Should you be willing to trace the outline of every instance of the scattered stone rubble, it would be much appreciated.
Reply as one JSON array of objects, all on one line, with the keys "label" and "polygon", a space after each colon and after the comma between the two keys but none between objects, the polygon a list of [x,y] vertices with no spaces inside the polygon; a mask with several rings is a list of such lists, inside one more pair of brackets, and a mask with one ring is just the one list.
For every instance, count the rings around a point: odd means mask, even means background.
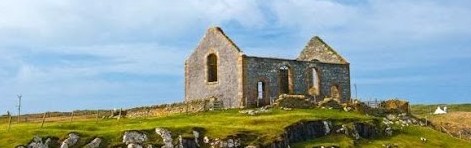
[{"label": "scattered stone rubble", "polygon": [[237,148],[241,146],[241,140],[237,138],[233,138],[221,139],[217,138],[213,140],[208,140],[204,142],[208,142],[205,144],[209,144],[211,147],[224,148]]},{"label": "scattered stone rubble", "polygon": [[251,115],[256,115],[258,114],[270,112],[269,107],[260,107],[262,108],[250,109],[238,111],[240,112],[238,113]]}]

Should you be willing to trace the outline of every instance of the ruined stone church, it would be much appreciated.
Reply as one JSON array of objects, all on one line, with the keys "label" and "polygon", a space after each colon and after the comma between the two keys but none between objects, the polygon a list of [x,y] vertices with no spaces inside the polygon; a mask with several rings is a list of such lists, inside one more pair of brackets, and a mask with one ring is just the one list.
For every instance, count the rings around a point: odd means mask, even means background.
[{"label": "ruined stone church", "polygon": [[331,98],[343,102],[350,100],[350,70],[348,61],[340,55],[320,38],[316,36],[311,39],[296,59],[287,59],[267,57],[258,57],[245,55],[237,45],[218,27],[213,27],[208,30],[194,51],[185,62],[185,101],[191,101],[210,98],[216,98],[221,101],[224,107],[231,108],[254,107],[272,104],[281,94],[298,95],[304,95],[319,100],[325,98]]}]

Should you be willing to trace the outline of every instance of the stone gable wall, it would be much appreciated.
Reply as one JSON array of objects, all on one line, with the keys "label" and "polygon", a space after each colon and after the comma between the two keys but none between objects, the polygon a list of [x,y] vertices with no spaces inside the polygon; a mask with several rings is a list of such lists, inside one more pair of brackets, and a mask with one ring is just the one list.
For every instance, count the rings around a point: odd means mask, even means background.
[{"label": "stone gable wall", "polygon": [[[211,97],[215,97],[222,101],[223,101],[224,107],[232,108],[233,107],[239,107],[241,104],[240,100],[242,94],[239,91],[241,86],[239,78],[242,78],[240,71],[241,69],[237,65],[241,55],[238,48],[229,40],[219,28],[210,28],[198,46],[190,57],[185,61],[185,101],[189,101]],[[217,82],[207,82],[207,73],[206,62],[208,54],[216,54],[217,58]]]}]

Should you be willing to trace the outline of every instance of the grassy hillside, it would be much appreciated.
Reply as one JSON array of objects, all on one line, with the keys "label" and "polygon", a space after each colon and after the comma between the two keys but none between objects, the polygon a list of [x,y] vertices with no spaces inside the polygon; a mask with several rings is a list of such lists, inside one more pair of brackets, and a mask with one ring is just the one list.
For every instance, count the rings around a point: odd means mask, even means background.
[{"label": "grassy hillside", "polygon": [[[415,115],[422,118],[426,119],[435,125],[437,129],[442,130],[448,133],[457,137],[460,137],[464,139],[469,139],[471,142],[471,104],[436,104],[434,105],[413,105],[411,108],[411,112]],[[447,106],[448,110],[447,114],[436,115],[432,114],[438,106],[442,107]]]},{"label": "grassy hillside", "polygon": [[212,137],[223,137],[241,132],[249,132],[257,135],[261,141],[267,141],[274,138],[283,132],[283,128],[302,119],[341,119],[370,120],[371,118],[354,113],[350,113],[334,110],[322,110],[318,109],[310,110],[304,110],[301,109],[292,111],[274,110],[272,112],[254,116],[238,113],[238,110],[217,111],[211,112],[204,112],[192,114],[183,114],[157,118],[141,119],[124,119],[118,120],[114,119],[102,120],[97,123],[93,120],[72,122],[47,122],[42,130],[39,123],[24,123],[17,125],[13,125],[12,130],[8,132],[6,129],[7,124],[1,124],[0,135],[0,146],[12,147],[16,145],[27,143],[34,135],[46,136],[53,136],[63,138],[70,132],[77,132],[81,134],[86,141],[90,141],[95,136],[99,136],[104,138],[108,144],[116,144],[120,142],[123,131],[128,130],[147,130],[150,134],[150,141],[155,141],[159,138],[152,130],[157,127],[164,127],[176,131],[189,131],[193,127],[200,127],[207,130],[205,135]]},{"label": "grassy hillside", "polygon": [[[441,133],[426,127],[411,126],[409,127],[405,127],[403,130],[391,137],[386,137],[374,139],[364,139],[360,140],[359,145],[366,148],[374,148],[383,147],[383,145],[391,144],[395,144],[399,147],[439,147],[444,148],[449,147],[453,148],[458,147],[471,147],[471,143],[446,135],[448,134]],[[344,135],[330,135],[323,137],[304,142],[298,143],[292,146],[296,148],[311,148],[315,146],[328,145],[336,145],[342,147],[353,147],[354,140]],[[428,141],[425,143],[420,142],[420,137],[425,137]]]},{"label": "grassy hillside", "polygon": [[[181,133],[190,132],[192,127],[200,127],[206,130],[205,135],[212,137],[224,137],[242,132],[246,133],[253,134],[256,142],[270,141],[283,132],[283,128],[301,120],[317,120],[321,119],[332,120],[346,120],[369,121],[374,117],[336,110],[320,109],[297,109],[289,111],[274,109],[271,112],[253,116],[238,113],[238,110],[215,111],[190,114],[182,114],[163,117],[157,117],[145,119],[141,118],[135,119],[123,119],[119,120],[113,119],[100,120],[98,123],[93,119],[78,121],[72,123],[63,121],[46,122],[44,128],[40,128],[40,123],[23,123],[13,125],[11,131],[7,131],[7,124],[4,123],[0,124],[0,147],[13,147],[20,144],[25,144],[29,142],[34,135],[59,137],[61,139],[65,138],[66,134],[70,132],[77,132],[82,136],[81,144],[86,143],[96,136],[104,138],[107,145],[117,144],[122,141],[121,136],[125,130],[139,130],[147,132],[150,142],[161,140],[155,133],[153,128],[162,127]],[[471,143],[458,139],[450,137],[446,135],[427,128],[419,127],[410,127],[395,136],[383,139],[362,140],[360,144],[367,147],[381,147],[382,144],[389,143],[396,143],[401,146],[412,147],[450,147],[471,145]],[[353,142],[347,137],[340,135],[332,135],[310,141],[297,144],[294,147],[303,147],[317,144],[334,142],[347,146],[352,146]],[[419,137],[427,137],[431,142],[425,144],[420,142]],[[332,140],[332,138],[341,140],[342,141]]]}]

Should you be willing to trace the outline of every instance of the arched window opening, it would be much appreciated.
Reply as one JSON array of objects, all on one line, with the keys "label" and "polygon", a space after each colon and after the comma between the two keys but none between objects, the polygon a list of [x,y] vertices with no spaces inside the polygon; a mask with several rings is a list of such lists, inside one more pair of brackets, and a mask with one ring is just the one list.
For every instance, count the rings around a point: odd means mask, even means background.
[{"label": "arched window opening", "polygon": [[340,95],[340,91],[338,85],[334,85],[332,86],[331,87],[330,92],[332,100],[333,99],[341,101],[340,100],[341,96]]},{"label": "arched window opening", "polygon": [[279,83],[280,81],[280,94],[288,94],[289,92],[289,85],[290,81],[289,76],[289,67],[285,66],[281,66],[283,67],[280,67],[279,72],[280,78]]},{"label": "arched window opening", "polygon": [[263,82],[259,81],[258,83],[257,81],[257,85],[258,97],[256,98],[260,99],[264,99],[265,95],[264,97],[265,91],[265,84]]},{"label": "arched window opening", "polygon": [[208,54],[207,61],[207,72],[208,82],[217,82],[217,56],[214,54],[210,54],[209,56]]},{"label": "arched window opening", "polygon": [[319,89],[319,85],[320,81],[319,80],[319,76],[317,70],[318,69],[313,68],[312,71],[312,79],[313,85],[312,83],[313,89],[314,87],[317,91]]},{"label": "arched window opening", "polygon": [[310,87],[308,91],[309,94],[315,97],[319,95],[320,93],[320,79],[319,74],[316,68],[312,68],[310,72],[307,73],[309,73],[311,78],[310,81],[311,82]]}]

